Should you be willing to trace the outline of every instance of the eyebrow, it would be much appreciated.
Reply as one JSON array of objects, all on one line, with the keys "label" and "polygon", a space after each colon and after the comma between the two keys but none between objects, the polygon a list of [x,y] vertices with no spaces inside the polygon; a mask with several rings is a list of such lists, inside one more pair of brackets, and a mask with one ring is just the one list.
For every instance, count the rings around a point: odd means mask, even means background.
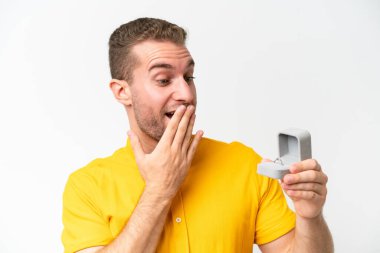
[{"label": "eyebrow", "polygon": [[[149,72],[156,68],[173,69],[174,67],[172,65],[164,63],[158,63],[153,65],[149,68],[148,72],[149,70]],[[193,59],[191,59],[188,61],[187,68],[195,65],[195,63]]]}]

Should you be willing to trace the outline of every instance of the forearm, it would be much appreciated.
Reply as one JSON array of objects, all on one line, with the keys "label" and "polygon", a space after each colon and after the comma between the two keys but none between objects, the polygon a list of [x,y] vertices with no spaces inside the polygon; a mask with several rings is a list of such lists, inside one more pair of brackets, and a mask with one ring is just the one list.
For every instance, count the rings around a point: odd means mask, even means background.
[{"label": "forearm", "polygon": [[297,215],[296,222],[296,226],[293,240],[290,252],[293,253],[302,253],[306,252],[311,253],[330,253],[334,252],[333,242],[331,234],[325,221],[322,214],[312,219],[306,219],[301,217]]},{"label": "forearm", "polygon": [[132,252],[136,253],[143,252],[155,252],[159,238],[162,232],[169,209],[170,209],[171,199],[161,197],[149,190],[145,190],[140,199],[128,222],[122,231],[114,241],[96,253],[125,253]]}]

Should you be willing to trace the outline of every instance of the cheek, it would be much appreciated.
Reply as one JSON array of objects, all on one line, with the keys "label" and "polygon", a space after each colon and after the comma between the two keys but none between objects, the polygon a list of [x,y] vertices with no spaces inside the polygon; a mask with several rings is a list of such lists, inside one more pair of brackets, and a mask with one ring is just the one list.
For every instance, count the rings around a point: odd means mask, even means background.
[{"label": "cheek", "polygon": [[192,91],[194,98],[194,105],[198,104],[197,103],[197,94],[195,85],[192,85]]},{"label": "cheek", "polygon": [[162,92],[155,90],[150,90],[152,91],[148,91],[149,96],[152,102],[159,103],[159,102],[164,100],[164,98],[165,94]]},{"label": "cheek", "polygon": [[150,106],[154,109],[152,110],[157,110],[162,111],[165,106],[169,97],[170,97],[170,94],[166,94],[169,93],[163,89],[158,89],[152,88],[147,90],[146,91],[147,97],[145,98],[146,103],[151,105]]}]

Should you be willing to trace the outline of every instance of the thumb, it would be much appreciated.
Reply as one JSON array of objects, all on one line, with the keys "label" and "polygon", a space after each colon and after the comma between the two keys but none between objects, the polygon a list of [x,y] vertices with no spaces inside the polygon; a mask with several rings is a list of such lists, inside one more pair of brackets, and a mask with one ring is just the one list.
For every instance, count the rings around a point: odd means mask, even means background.
[{"label": "thumb", "polygon": [[142,148],[141,144],[137,135],[131,130],[129,131],[128,132],[128,136],[130,139],[131,144],[136,160],[137,161],[141,160],[145,154]]}]

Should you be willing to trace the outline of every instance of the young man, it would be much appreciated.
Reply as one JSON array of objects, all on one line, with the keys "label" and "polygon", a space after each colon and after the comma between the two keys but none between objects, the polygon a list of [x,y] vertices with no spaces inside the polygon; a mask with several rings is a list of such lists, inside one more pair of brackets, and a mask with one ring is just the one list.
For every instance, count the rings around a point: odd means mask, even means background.
[{"label": "young man", "polygon": [[[311,159],[291,165],[291,173],[285,177],[280,185],[277,181],[258,175],[255,170],[261,159],[252,149],[236,142],[228,144],[201,137],[203,132],[199,131],[192,135],[195,118],[196,100],[196,91],[194,83],[194,61],[185,45],[186,33],[182,28],[163,20],[147,18],[141,18],[120,26],[110,37],[109,47],[110,65],[112,77],[110,87],[115,97],[126,109],[131,129],[126,147],[120,149],[109,157],[95,160],[70,176],[65,189],[63,201],[63,216],[64,230],[62,236],[65,252],[95,253],[158,252],[252,252],[252,245],[256,242],[264,253],[294,252],[315,253],[333,252],[331,235],[322,216],[322,210],[327,194],[326,186],[327,178],[316,161]],[[281,186],[294,202],[295,214],[287,207]]]}]

